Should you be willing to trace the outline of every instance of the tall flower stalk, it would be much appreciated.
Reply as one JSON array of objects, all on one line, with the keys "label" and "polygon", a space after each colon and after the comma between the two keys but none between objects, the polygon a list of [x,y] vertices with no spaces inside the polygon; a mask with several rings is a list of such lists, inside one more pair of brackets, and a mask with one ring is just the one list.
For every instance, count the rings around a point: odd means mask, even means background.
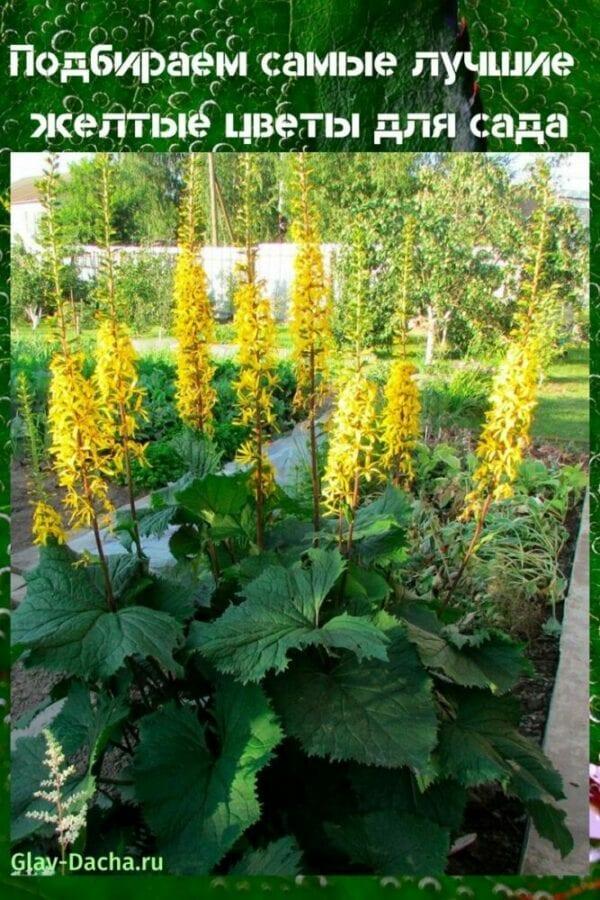
[{"label": "tall flower stalk", "polygon": [[199,160],[197,155],[192,153],[186,159],[185,185],[182,197],[178,240],[179,248],[174,277],[174,334],[178,342],[177,357],[177,402],[180,415],[184,423],[197,432],[210,436],[213,428],[213,408],[216,401],[216,393],[212,385],[214,370],[210,356],[210,350],[214,337],[214,325],[208,289],[208,279],[198,255],[200,249],[199,226]]},{"label": "tall flower stalk", "polygon": [[16,391],[19,407],[25,428],[29,453],[30,469],[31,474],[29,488],[30,496],[34,505],[32,528],[34,543],[40,545],[44,545],[53,540],[61,544],[65,542],[65,535],[61,515],[49,502],[50,498],[44,482],[41,466],[41,451],[39,435],[35,423],[30,392],[25,374],[21,372],[17,379]]},{"label": "tall flower stalk", "polygon": [[543,164],[536,173],[536,207],[529,226],[530,239],[526,250],[516,316],[507,353],[494,379],[490,405],[476,451],[478,464],[473,476],[473,489],[466,495],[463,519],[475,518],[475,530],[460,567],[449,588],[448,599],[453,593],[478,545],[488,511],[493,502],[511,498],[522,460],[531,440],[531,430],[538,399],[539,384],[545,367],[551,358],[556,319],[556,286],[549,283],[546,265],[548,260],[551,225],[551,194],[550,173]]},{"label": "tall flower stalk", "polygon": [[390,473],[395,483],[410,487],[414,478],[414,452],[420,433],[420,418],[421,406],[416,378],[416,368],[412,363],[402,358],[393,361],[385,390],[385,407],[382,424],[382,438],[384,450],[382,458],[382,465],[386,471]]},{"label": "tall flower stalk", "polygon": [[292,289],[291,330],[297,385],[295,400],[296,407],[307,415],[310,444],[310,459],[313,502],[313,526],[316,533],[320,527],[320,499],[321,493],[318,463],[317,430],[317,412],[323,397],[328,366],[328,356],[331,346],[331,308],[330,293],[325,279],[323,255],[320,244],[315,211],[311,203],[310,172],[305,152],[294,155],[297,184],[297,194],[294,206],[293,240],[299,245],[294,265],[295,275]]},{"label": "tall flower stalk", "polygon": [[61,281],[62,273],[61,238],[57,220],[57,201],[58,173],[56,157],[50,156],[50,165],[41,183],[41,198],[45,214],[43,222],[42,239],[58,326],[59,348],[51,359],[48,419],[51,441],[49,450],[58,482],[65,492],[64,504],[70,515],[70,525],[77,527],[91,527],[94,535],[109,608],[114,609],[115,601],[107,562],[101,541],[99,519],[102,514],[110,514],[114,510],[108,495],[107,476],[110,470],[105,456],[112,442],[106,428],[106,419],[101,411],[95,384],[85,377],[83,370],[84,360],[82,352],[72,348],[68,338],[64,298]]},{"label": "tall flower stalk", "polygon": [[349,524],[346,539],[346,552],[350,553],[352,547],[354,518],[359,503],[361,486],[373,480],[378,475],[377,460],[378,426],[376,404],[377,387],[367,377],[363,367],[348,377],[340,393],[330,432],[329,449],[323,481],[323,496],[325,509],[338,518],[338,534],[340,545],[344,542],[346,520]]},{"label": "tall flower stalk", "polygon": [[239,272],[239,280],[234,299],[235,313],[234,324],[238,346],[238,358],[241,370],[236,385],[241,424],[250,427],[250,435],[239,450],[237,457],[239,462],[251,468],[256,504],[256,541],[259,548],[264,546],[266,502],[274,487],[274,473],[266,451],[268,437],[275,423],[273,409],[274,369],[275,325],[270,303],[256,277],[256,247],[253,241],[253,207],[257,179],[256,162],[251,154],[244,154],[242,158],[243,176],[243,194],[241,208],[241,229],[245,239],[245,258]]},{"label": "tall flower stalk", "polygon": [[47,804],[48,809],[36,810],[26,812],[27,817],[52,826],[57,838],[62,862],[64,863],[68,849],[73,846],[86,823],[87,811],[86,797],[83,790],[68,794],[66,788],[67,782],[76,775],[76,767],[67,763],[62,746],[47,728],[43,733],[46,743],[46,752],[44,758],[44,764],[48,771],[48,777],[42,780],[39,789],[32,795]]},{"label": "tall flower stalk", "polygon": [[127,327],[119,321],[117,307],[116,265],[112,243],[111,164],[108,154],[102,153],[98,159],[100,182],[100,208],[102,220],[101,246],[103,251],[102,274],[98,296],[100,303],[100,322],[97,335],[95,380],[109,431],[114,437],[111,456],[115,471],[125,476],[132,524],[132,535],[138,556],[143,557],[133,483],[132,460],[143,462],[145,447],[135,439],[138,422],[143,416],[143,392],[138,385],[136,354]]},{"label": "tall flower stalk", "polygon": [[411,282],[413,267],[415,224],[414,219],[409,216],[404,223],[400,270],[400,291],[395,332],[395,343],[396,357],[392,364],[385,390],[385,407],[382,425],[383,456],[382,465],[391,475],[395,483],[410,487],[414,478],[413,455],[420,432],[420,418],[421,406],[416,378],[416,367],[406,359]]},{"label": "tall flower stalk", "polygon": [[409,215],[404,222],[402,236],[402,250],[400,258],[399,300],[397,312],[396,337],[401,357],[406,357],[408,334],[408,324],[410,309],[411,288],[414,265],[414,250],[416,226],[414,217]]},{"label": "tall flower stalk", "polygon": [[537,350],[542,370],[548,363],[553,353],[559,316],[557,285],[550,282],[548,274],[549,270],[547,265],[550,251],[551,228],[553,223],[551,210],[552,192],[548,167],[542,163],[535,172],[535,207],[529,228],[529,239],[525,251],[525,257],[512,336],[523,345],[530,341],[537,342]]}]

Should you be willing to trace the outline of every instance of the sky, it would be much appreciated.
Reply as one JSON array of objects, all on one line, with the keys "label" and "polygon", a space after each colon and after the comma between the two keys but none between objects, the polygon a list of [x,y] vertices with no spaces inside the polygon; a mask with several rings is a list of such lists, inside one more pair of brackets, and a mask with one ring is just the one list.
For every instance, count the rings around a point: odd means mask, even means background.
[{"label": "sky", "polygon": [[[510,171],[517,182],[526,178],[528,169],[538,157],[544,156],[550,159],[552,163],[554,183],[567,195],[573,194],[589,196],[589,155],[585,153],[557,154],[512,153],[503,155],[510,157]],[[17,152],[11,154],[11,183],[25,177],[41,177],[45,165],[46,153]],[[73,162],[94,155],[90,153],[60,153],[59,158],[59,167],[61,172],[65,172]]]}]

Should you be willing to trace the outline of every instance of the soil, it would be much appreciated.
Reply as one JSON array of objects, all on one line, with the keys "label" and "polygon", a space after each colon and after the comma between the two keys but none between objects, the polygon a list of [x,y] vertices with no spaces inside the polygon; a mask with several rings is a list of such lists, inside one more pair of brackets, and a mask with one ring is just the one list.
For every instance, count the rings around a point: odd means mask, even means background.
[{"label": "soil", "polygon": [[[32,542],[31,531],[33,512],[33,506],[30,501],[28,493],[28,465],[19,461],[13,461],[11,472],[11,552],[17,552],[31,546]],[[60,499],[62,492],[52,474],[48,473],[45,479],[45,486],[48,493],[49,501],[57,510],[61,509]],[[110,497],[116,508],[127,502],[128,497],[127,487],[116,484],[110,484]],[[146,489],[139,495],[147,493]]]}]

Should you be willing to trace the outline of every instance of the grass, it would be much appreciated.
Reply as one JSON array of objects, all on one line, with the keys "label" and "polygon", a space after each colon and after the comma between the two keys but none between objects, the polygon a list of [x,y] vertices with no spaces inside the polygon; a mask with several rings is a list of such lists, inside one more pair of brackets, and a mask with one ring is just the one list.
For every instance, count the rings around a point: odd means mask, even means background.
[{"label": "grass", "polygon": [[577,346],[569,348],[552,365],[540,393],[540,401],[534,422],[533,433],[536,439],[568,446],[587,447],[589,443],[589,348]]}]

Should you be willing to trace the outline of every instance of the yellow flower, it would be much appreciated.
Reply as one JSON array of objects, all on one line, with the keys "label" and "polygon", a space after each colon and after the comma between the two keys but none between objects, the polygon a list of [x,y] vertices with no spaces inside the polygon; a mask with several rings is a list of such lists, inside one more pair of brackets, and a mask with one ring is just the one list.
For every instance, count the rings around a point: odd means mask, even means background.
[{"label": "yellow flower", "polygon": [[372,480],[378,473],[376,462],[376,452],[378,437],[376,402],[377,389],[375,384],[367,379],[363,371],[359,371],[348,378],[340,394],[330,433],[329,449],[323,483],[323,495],[325,508],[332,514],[341,515],[356,508],[361,485]]},{"label": "yellow flower", "polygon": [[420,415],[421,407],[418,388],[415,378],[416,368],[412,363],[400,359],[393,362],[385,391],[385,410],[383,418],[383,439],[384,451],[381,464],[393,477],[402,479],[407,485],[411,484],[414,477],[413,455],[420,431]]},{"label": "yellow flower", "polygon": [[478,516],[486,504],[494,500],[502,500],[512,496],[514,483],[525,451],[529,445],[531,427],[536,404],[541,368],[538,342],[531,341],[523,345],[517,342],[511,344],[494,380],[491,396],[491,403],[476,451],[479,462],[473,477],[475,488],[466,496],[466,507],[463,517]]},{"label": "yellow flower", "polygon": [[179,252],[174,273],[174,334],[178,342],[177,357],[177,400],[179,412],[183,421],[192,428],[208,434],[212,433],[213,423],[213,408],[216,401],[216,393],[212,385],[214,370],[210,357],[210,347],[214,337],[214,326],[206,273],[198,257],[199,245],[196,235],[198,214],[197,203],[197,158],[192,154],[188,157],[186,185],[182,201],[179,241]]},{"label": "yellow flower", "polygon": [[112,319],[105,319],[99,326],[97,336],[95,382],[104,413],[107,418],[107,429],[116,435],[111,456],[115,471],[121,472],[125,470],[128,456],[142,462],[144,458],[145,447],[135,439],[138,422],[147,417],[142,407],[144,394],[138,386],[138,379],[135,351],[126,327]]},{"label": "yellow flower", "polygon": [[35,504],[32,528],[34,543],[40,545],[44,545],[51,539],[55,540],[60,544],[65,543],[65,535],[60,514],[44,500],[40,500]]},{"label": "yellow flower", "polygon": [[59,484],[65,491],[65,505],[70,511],[70,521],[73,526],[90,526],[95,520],[100,510],[110,514],[113,508],[108,497],[108,485],[105,477],[111,466],[104,455],[112,445],[111,437],[106,430],[106,420],[101,410],[93,383],[83,375],[83,354],[64,350],[55,354],[50,364],[51,378],[48,417],[51,439],[50,450]]},{"label": "yellow flower", "polygon": [[[238,359],[240,366],[240,374],[235,384],[240,412],[240,423],[251,427],[251,442],[256,465],[262,455],[268,435],[275,423],[272,394],[276,382],[273,372],[275,363],[274,356],[275,328],[269,299],[264,295],[259,284],[255,282],[245,282],[238,287],[234,300],[236,309],[234,323],[238,348]],[[239,461],[249,462],[247,449],[238,456]],[[269,485],[265,482],[265,497],[268,493]]]},{"label": "yellow flower", "polygon": [[295,402],[299,409],[311,412],[321,400],[327,372],[327,355],[331,345],[331,306],[330,291],[325,279],[323,258],[313,209],[310,202],[309,172],[304,153],[294,154],[300,193],[294,208],[295,219],[292,229],[293,240],[299,245],[294,264],[295,276],[292,288],[290,329],[293,343],[293,353],[297,382]]}]

